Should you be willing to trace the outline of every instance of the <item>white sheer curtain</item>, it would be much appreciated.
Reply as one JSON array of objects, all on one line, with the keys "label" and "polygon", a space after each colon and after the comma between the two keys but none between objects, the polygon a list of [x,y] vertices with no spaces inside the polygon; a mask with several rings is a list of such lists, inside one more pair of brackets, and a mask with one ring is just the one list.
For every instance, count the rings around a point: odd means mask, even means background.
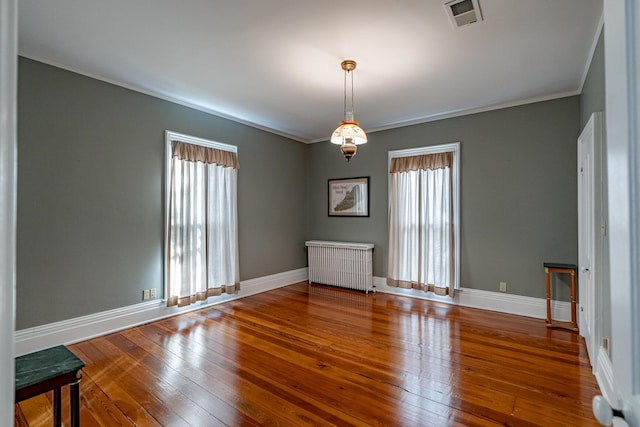
[{"label": "white sheer curtain", "polygon": [[453,295],[455,263],[454,256],[452,173],[452,153],[440,153],[393,159],[390,174],[389,237],[389,261],[387,282],[389,286],[418,289],[433,292],[439,295]]},{"label": "white sheer curtain", "polygon": [[235,153],[217,149],[174,141],[172,147],[169,212],[167,240],[167,282],[168,288],[167,305],[183,306],[223,293],[233,293],[239,290],[239,275],[237,221],[237,158]]}]

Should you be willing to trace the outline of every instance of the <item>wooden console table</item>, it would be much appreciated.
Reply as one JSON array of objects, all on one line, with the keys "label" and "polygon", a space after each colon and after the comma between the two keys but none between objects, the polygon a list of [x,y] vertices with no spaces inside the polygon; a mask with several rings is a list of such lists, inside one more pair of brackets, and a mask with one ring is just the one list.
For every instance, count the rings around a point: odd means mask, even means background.
[{"label": "wooden console table", "polygon": [[[562,328],[574,331],[578,331],[578,327],[576,319],[576,278],[577,266],[572,264],[544,263],[544,265],[546,276],[546,293],[547,315],[546,321],[547,327],[554,328]],[[569,274],[571,278],[571,322],[566,322],[556,321],[551,318],[551,283],[550,276],[552,273],[565,274]]]},{"label": "wooden console table", "polygon": [[64,346],[58,346],[21,356],[15,358],[15,403],[19,402],[29,398],[53,390],[53,427],[61,427],[61,388],[66,385],[70,385],[70,427],[79,427],[79,384],[85,363]]}]

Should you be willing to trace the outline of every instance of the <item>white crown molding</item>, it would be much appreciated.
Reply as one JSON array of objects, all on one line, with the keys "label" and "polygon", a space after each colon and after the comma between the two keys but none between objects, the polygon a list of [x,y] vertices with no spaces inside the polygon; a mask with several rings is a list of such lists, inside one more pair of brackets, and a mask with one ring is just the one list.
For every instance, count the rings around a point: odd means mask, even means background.
[{"label": "white crown molding", "polygon": [[[146,88],[117,81],[97,74],[84,71],[34,55],[19,53],[20,56],[107,83],[187,107],[260,130],[305,144],[329,141],[328,137],[319,138],[310,140],[251,122],[216,110],[192,103]],[[381,126],[365,129],[365,133],[370,133],[398,128],[451,118],[523,105],[567,97],[581,94],[582,85],[579,90],[563,92],[511,102],[478,107],[466,108],[448,112],[439,113],[405,121],[396,122]],[[585,74],[582,84],[584,83]]]},{"label": "white crown molding", "polygon": [[[456,305],[530,317],[542,319],[546,319],[546,299],[538,298],[467,288],[462,288],[454,298],[437,296],[433,294],[417,290],[396,288],[387,286],[385,277],[374,277],[375,291],[447,303]],[[552,301],[552,316],[554,320],[569,321],[571,315],[569,302]]]},{"label": "white crown molding", "polygon": [[216,298],[211,298],[205,302],[185,307],[166,307],[164,300],[158,299],[120,308],[17,331],[14,333],[15,356],[21,355],[53,346],[63,344],[70,344],[142,324],[200,309],[274,289],[307,280],[308,274],[307,268],[299,269],[244,281],[241,282],[241,290],[236,294],[225,294]]},{"label": "white crown molding", "polygon": [[309,140],[271,128],[264,126],[209,108],[193,103],[182,100],[176,97],[165,94],[148,88],[144,88],[133,84],[129,84],[114,80],[95,73],[88,72],[44,58],[33,55],[28,55],[23,53],[19,53],[20,56],[39,62],[94,79],[157,98],[190,108],[241,124],[276,135],[302,143],[309,144]]},{"label": "white crown molding", "polygon": [[604,9],[602,14],[601,14],[596,33],[595,34],[594,39],[591,46],[588,58],[585,64],[585,68],[584,68],[579,89],[579,93],[581,94],[583,90],[584,86],[595,52],[600,35],[603,30],[604,22]]},{"label": "white crown molding", "polygon": [[[552,94],[539,97],[530,98],[521,100],[485,106],[466,108],[448,112],[439,113],[415,119],[393,123],[387,125],[371,128],[364,129],[367,134],[381,131],[388,130],[431,122],[474,114],[492,111],[507,108],[530,104],[579,95],[581,94],[581,89]],[[327,138],[312,139],[310,143],[324,142],[330,140]]]}]

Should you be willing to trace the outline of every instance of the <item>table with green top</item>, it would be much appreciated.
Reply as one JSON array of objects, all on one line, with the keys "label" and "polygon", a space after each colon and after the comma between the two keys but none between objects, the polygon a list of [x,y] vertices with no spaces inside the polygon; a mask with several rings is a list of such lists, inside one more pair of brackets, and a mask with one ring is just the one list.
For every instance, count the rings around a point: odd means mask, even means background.
[{"label": "table with green top", "polygon": [[62,345],[54,347],[17,357],[15,361],[15,403],[49,391],[53,391],[53,427],[61,427],[61,390],[63,386],[70,385],[70,427],[79,427],[79,384],[85,363],[64,346]]}]

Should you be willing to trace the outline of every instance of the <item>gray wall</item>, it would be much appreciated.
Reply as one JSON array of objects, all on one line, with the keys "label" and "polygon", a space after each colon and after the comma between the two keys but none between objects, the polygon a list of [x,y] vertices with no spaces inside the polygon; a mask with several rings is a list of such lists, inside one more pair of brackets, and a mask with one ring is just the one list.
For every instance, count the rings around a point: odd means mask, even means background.
[{"label": "gray wall", "polygon": [[[18,123],[19,141],[17,329],[21,329],[138,303],[143,289],[162,288],[164,129],[238,145],[241,168],[239,175],[240,264],[242,281],[306,266],[303,242],[306,238],[374,242],[374,275],[385,277],[387,254],[387,155],[390,150],[461,141],[461,282],[464,287],[497,291],[499,281],[507,281],[509,293],[537,297],[544,297],[543,261],[577,262],[576,139],[580,129],[581,97],[572,97],[454,118],[369,134],[370,141],[348,165],[336,146],[326,143],[306,145],[234,122],[27,59],[19,59]],[[370,175],[371,214],[370,218],[339,218],[327,216],[327,179]]]},{"label": "gray wall", "polygon": [[[581,128],[585,126],[593,112],[605,112],[605,76],[604,53],[604,31],[602,30],[599,37],[583,88],[580,105],[581,115]],[[602,331],[603,337],[611,338],[611,306],[609,272],[609,235],[603,237],[602,245],[596,245],[596,257],[603,259],[602,271],[596,275],[602,283],[602,296],[603,312],[596,316],[602,319]],[[596,203],[601,202],[602,216],[606,219],[608,210],[607,195],[607,173],[605,169],[600,176],[601,180],[596,185]],[[602,146],[597,151],[596,160],[606,168],[607,161],[606,156],[606,123],[605,116],[603,113]]]},{"label": "gray wall", "polygon": [[[580,98],[575,96],[555,100],[459,117],[369,134],[369,143],[360,147],[350,164],[346,164],[336,146],[328,143],[319,143],[307,147],[309,214],[308,237],[314,239],[372,242],[376,245],[374,252],[374,275],[385,277],[387,269],[387,166],[389,150],[433,145],[459,141],[461,145],[461,286],[469,288],[498,291],[500,281],[507,281],[508,293],[541,298],[545,296],[543,261],[577,263],[577,209],[576,142],[580,127]],[[339,218],[327,216],[327,179],[370,175],[370,218]],[[559,287],[557,298],[567,300],[567,293]]]},{"label": "gray wall", "polygon": [[590,117],[593,112],[605,112],[605,78],[604,55],[604,31],[601,31],[586,78],[584,83],[580,101],[580,119],[581,130],[585,126]]},{"label": "gray wall", "polygon": [[138,303],[143,289],[163,287],[164,130],[171,130],[238,146],[240,164],[238,198],[241,280],[302,268],[306,265],[304,242],[306,230],[305,145],[300,143],[195,110],[20,57],[18,97],[18,201],[17,330]]}]

